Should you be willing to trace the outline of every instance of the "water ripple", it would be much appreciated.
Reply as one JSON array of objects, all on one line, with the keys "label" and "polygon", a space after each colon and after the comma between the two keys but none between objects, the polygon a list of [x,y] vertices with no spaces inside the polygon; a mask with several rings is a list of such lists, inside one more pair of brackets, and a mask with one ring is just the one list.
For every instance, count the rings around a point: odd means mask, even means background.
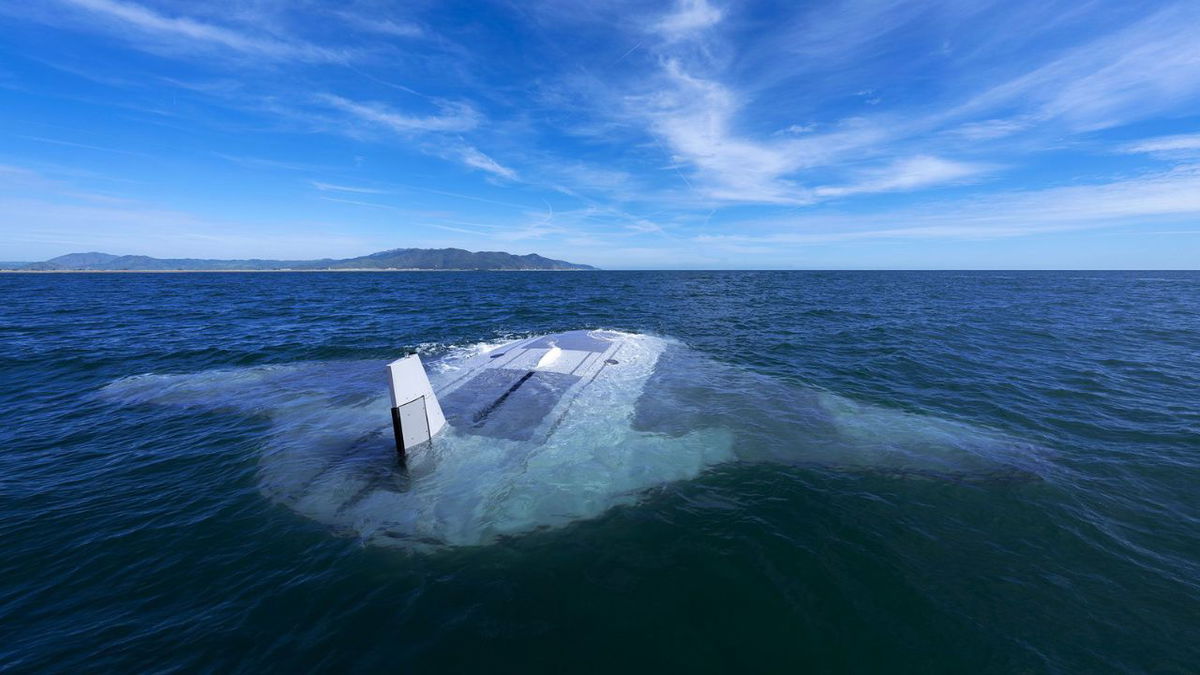
[{"label": "water ripple", "polygon": [[[9,275],[0,277],[0,448],[0,626],[0,670],[123,670],[462,670],[653,669],[661,671],[1190,672],[1200,660],[1200,505],[1194,494],[1200,479],[1200,273],[873,273],[682,272],[573,274]],[[140,374],[202,374],[311,363],[380,362],[414,350],[433,360],[457,348],[577,328],[607,328],[676,338],[690,353],[673,370],[691,378],[656,383],[662,395],[704,402],[703,413],[653,420],[661,432],[708,423],[735,427],[737,459],[711,467],[692,480],[663,484],[594,518],[425,556],[366,546],[263,498],[259,460],[277,432],[265,411],[278,403],[194,409],[122,404],[99,395],[108,384]],[[1035,450],[1034,480],[966,479],[944,472],[831,461],[818,450],[930,447],[911,439],[914,426],[953,439],[988,437]],[[853,420],[873,420],[857,435],[833,437],[813,422],[814,401]],[[704,382],[699,400],[678,387]],[[353,408],[363,399],[342,397],[332,403]]]}]

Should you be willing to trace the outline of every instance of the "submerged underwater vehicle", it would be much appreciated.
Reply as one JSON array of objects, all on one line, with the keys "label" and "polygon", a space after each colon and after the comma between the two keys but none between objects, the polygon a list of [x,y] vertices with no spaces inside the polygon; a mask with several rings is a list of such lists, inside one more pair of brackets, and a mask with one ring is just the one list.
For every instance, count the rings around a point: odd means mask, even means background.
[{"label": "submerged underwater vehicle", "polygon": [[[562,422],[576,398],[589,392],[599,379],[601,389],[610,382],[629,391],[632,384],[645,384],[658,353],[633,344],[635,336],[611,331],[574,331],[516,341],[492,352],[479,355],[463,363],[452,378],[433,389],[418,355],[409,355],[388,365],[394,436],[399,457],[404,462],[409,448],[428,442],[448,424],[461,433],[499,439],[528,442],[536,438],[543,444]],[[623,363],[617,359],[618,354],[627,360]],[[640,394],[641,386],[630,392]],[[438,396],[446,400],[444,409]]]},{"label": "submerged underwater vehicle", "polygon": [[[101,396],[121,403],[154,403],[230,411],[270,419],[258,459],[259,490],[270,499],[337,531],[369,543],[419,550],[492,543],[498,539],[595,517],[615,506],[635,504],[654,487],[696,478],[712,467],[736,461],[971,482],[1036,478],[1049,467],[1040,448],[994,431],[957,421],[865,403],[722,361],[665,337],[605,330],[583,330],[448,350],[424,365],[415,354],[388,365],[392,401],[383,395],[378,361],[314,362],[204,371],[192,374],[131,376],[109,384]],[[391,407],[392,434],[385,423]],[[397,467],[397,450],[406,462]]]}]

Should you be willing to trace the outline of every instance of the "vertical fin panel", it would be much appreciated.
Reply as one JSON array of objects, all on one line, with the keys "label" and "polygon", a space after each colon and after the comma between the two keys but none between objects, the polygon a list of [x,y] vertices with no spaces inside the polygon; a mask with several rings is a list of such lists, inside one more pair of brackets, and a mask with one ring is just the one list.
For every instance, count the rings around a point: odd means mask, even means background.
[{"label": "vertical fin panel", "polygon": [[387,366],[389,377],[394,426],[397,450],[401,455],[409,448],[429,440],[445,426],[445,418],[437,398],[433,391],[419,356],[414,354],[392,362]]}]

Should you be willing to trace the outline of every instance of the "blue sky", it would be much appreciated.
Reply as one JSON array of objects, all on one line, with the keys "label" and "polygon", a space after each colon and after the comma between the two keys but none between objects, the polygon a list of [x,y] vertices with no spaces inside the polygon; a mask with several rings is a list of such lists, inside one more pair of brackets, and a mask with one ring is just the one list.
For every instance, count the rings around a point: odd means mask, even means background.
[{"label": "blue sky", "polygon": [[41,0],[0,5],[0,260],[36,260],[86,249],[167,257],[341,258],[396,247],[456,247],[540,254],[612,268],[1197,268],[1200,247],[1200,2],[850,0],[843,2],[325,2],[321,0]]}]

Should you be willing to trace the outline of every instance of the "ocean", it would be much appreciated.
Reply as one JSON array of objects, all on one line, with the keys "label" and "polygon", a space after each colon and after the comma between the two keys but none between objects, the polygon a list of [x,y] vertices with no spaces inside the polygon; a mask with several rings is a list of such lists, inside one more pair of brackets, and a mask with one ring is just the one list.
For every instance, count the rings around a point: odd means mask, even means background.
[{"label": "ocean", "polygon": [[[637,672],[1192,673],[1200,665],[1200,272],[804,272],[0,274],[0,669],[9,672]],[[355,455],[372,475],[393,480],[383,364],[417,352],[435,373],[515,339],[578,328],[623,331],[658,346],[658,371],[629,414],[557,448],[560,474],[441,467],[473,493],[504,496],[505,509],[432,495],[420,536],[389,543],[365,535],[374,524],[336,522],[294,497],[274,458]],[[615,482],[633,467],[640,471],[637,487]],[[551,504],[552,490],[587,501]],[[605,462],[618,445],[625,459]]]}]

